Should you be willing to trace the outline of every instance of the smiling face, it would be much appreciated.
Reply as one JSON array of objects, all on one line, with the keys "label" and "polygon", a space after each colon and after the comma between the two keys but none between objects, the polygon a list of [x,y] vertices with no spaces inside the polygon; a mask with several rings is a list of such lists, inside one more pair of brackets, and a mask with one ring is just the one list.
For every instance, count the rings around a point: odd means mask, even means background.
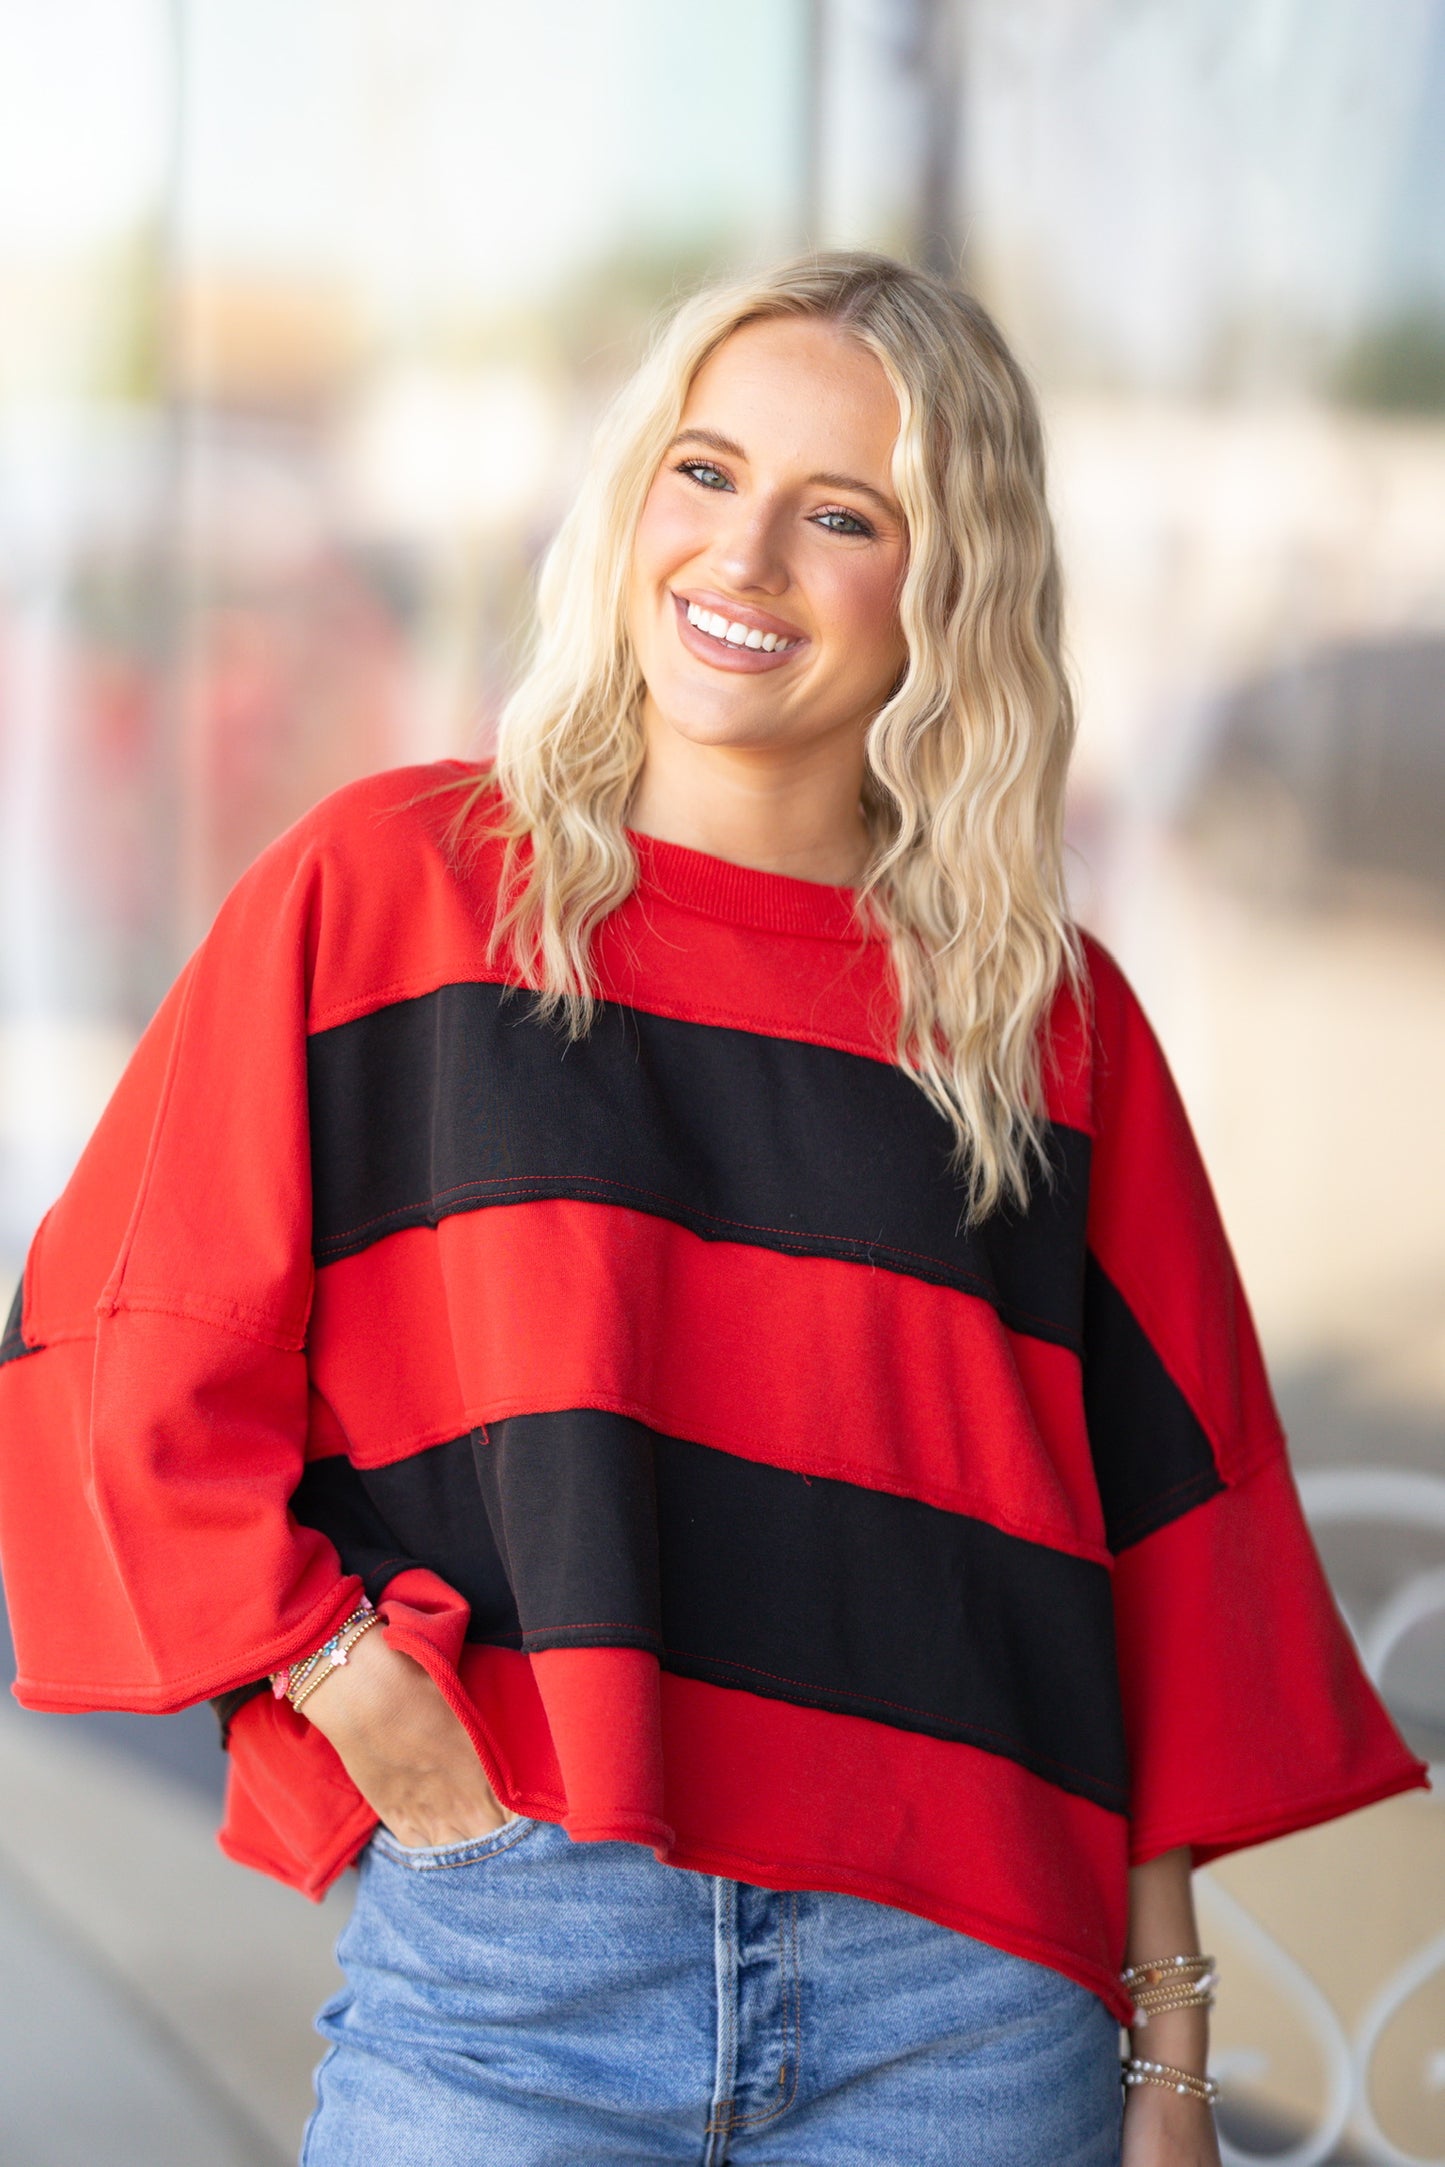
[{"label": "smiling face", "polygon": [[728,337],[694,376],[676,436],[655,475],[635,534],[628,590],[628,624],[647,689],[642,715],[651,752],[661,735],[759,757],[804,752],[847,757],[861,777],[863,733],[892,687],[907,652],[896,609],[907,557],[906,525],[892,492],[890,465],[900,420],[897,399],[876,356],[825,321],[774,318],[745,325]]}]

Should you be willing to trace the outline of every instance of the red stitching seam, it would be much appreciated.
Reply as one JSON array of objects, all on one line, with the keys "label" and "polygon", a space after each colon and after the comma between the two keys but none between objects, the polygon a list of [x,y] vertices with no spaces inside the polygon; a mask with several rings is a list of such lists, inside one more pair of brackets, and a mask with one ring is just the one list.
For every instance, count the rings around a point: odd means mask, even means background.
[{"label": "red stitching seam", "polygon": [[[1117,1557],[1107,1546],[1088,1544],[1079,1536],[1064,1537],[1059,1529],[1026,1524],[1001,1511],[997,1501],[981,1494],[936,1484],[930,1494],[879,1478],[888,1471],[820,1454],[785,1462],[769,1455],[767,1440],[735,1434],[725,1439],[716,1433],[702,1434],[699,1426],[683,1440],[788,1473],[836,1481],[980,1521],[1003,1534],[1096,1565],[1112,1573]],[[455,1442],[460,1435],[479,1433],[485,1446],[493,1447],[486,1422],[468,1423],[463,1409],[461,1429],[449,1425],[420,1431],[405,1449],[384,1460],[352,1460],[360,1472],[394,1466],[441,1443]],[[621,1415],[668,1437],[677,1435],[666,1414],[646,1402],[595,1392],[585,1401],[588,1409]],[[530,1399],[514,1405],[506,1401],[488,1420],[497,1423],[519,1416],[566,1411],[554,1408],[538,1409]]]},{"label": "red stitching seam", "polygon": [[[1262,1474],[1283,1463],[1288,1465],[1287,1450],[1271,1443],[1256,1459],[1247,1460],[1228,1473],[1216,1465],[1215,1471],[1222,1487],[1198,1502],[1207,1503],[1242,1488]],[[1158,1494],[1159,1499],[1167,1498],[1188,1484],[1178,1484]],[[1136,1511],[1125,1525],[1131,1527],[1140,1514]],[[1149,1533],[1162,1532],[1162,1527],[1173,1523],[1166,1521],[1159,1528],[1149,1529]],[[1202,1470],[1198,1480],[1207,1479]]]},{"label": "red stitching seam", "polygon": [[[1171,1349],[1167,1358],[1165,1352],[1171,1336],[1154,1311],[1152,1292],[1126,1284],[1129,1272],[1119,1273],[1114,1260],[1106,1261],[1092,1241],[1088,1243],[1097,1262],[1133,1316],[1155,1356],[1203,1432],[1222,1480],[1230,1487],[1250,1471],[1251,1461],[1245,1454],[1235,1466],[1235,1426],[1217,1424],[1210,1393],[1184,1347]],[[1275,1411],[1267,1402],[1272,1445],[1279,1447],[1286,1442]],[[1243,1294],[1231,1254],[1228,1275],[1230,1289],[1237,1298]]]},{"label": "red stitching seam", "polygon": [[[570,1189],[583,1188],[651,1198],[691,1217],[753,1233],[768,1233],[793,1246],[795,1253],[812,1254],[812,1250],[800,1247],[810,1239],[806,1234],[761,1223],[741,1221],[684,1203],[676,1197],[609,1177],[574,1174],[536,1175],[519,1174],[507,1177],[487,1177],[432,1192],[428,1197],[329,1235],[318,1246],[318,1255],[329,1261],[340,1261],[339,1246],[357,1236],[424,1207],[497,1189],[520,1188],[529,1194],[541,1184],[567,1183]],[[988,1279],[927,1252],[915,1252],[899,1245],[839,1234],[823,1233],[811,1239],[886,1257],[901,1257],[930,1264],[949,1275],[950,1282],[966,1281],[994,1305],[999,1303],[998,1291]],[[1010,1312],[1057,1332],[1057,1322],[1009,1303]],[[566,1190],[556,1201],[568,1200]]]},{"label": "red stitching seam", "polygon": [[[559,1183],[611,1190],[650,1198],[716,1224],[769,1233],[795,1241],[806,1237],[796,1229],[784,1229],[763,1223],[741,1221],[688,1204],[673,1195],[609,1177],[563,1172],[549,1175],[520,1173],[505,1177],[485,1177],[432,1192],[431,1196],[396,1210],[411,1210],[423,1203],[429,1204],[499,1188]],[[957,1268],[928,1253],[913,1251],[888,1244],[871,1242],[862,1237],[828,1235],[819,1237],[868,1249],[876,1248],[926,1261],[951,1271]],[[326,1237],[327,1248],[396,1216],[395,1210]]]},{"label": "red stitching seam", "polygon": [[[749,1675],[760,1676],[815,1694],[827,1691],[835,1698],[856,1701],[861,1705],[892,1709],[896,1712],[924,1717],[939,1723],[952,1721],[933,1711],[841,1689],[820,1688],[809,1683],[729,1660],[698,1657],[682,1650],[667,1650],[685,1661],[707,1662],[717,1669],[735,1670]],[[1028,1748],[1031,1757],[1045,1766],[1056,1768],[1102,1790],[1115,1792],[1117,1788],[1093,1774]],[[970,1720],[966,1728],[1005,1746],[1021,1747],[1022,1742],[992,1728]]]},{"label": "red stitching seam", "polygon": [[[762,1026],[744,1012],[704,1005],[656,1007],[612,993],[601,996],[610,1006],[673,1021],[691,1022],[740,1030],[746,1035],[817,1046],[864,1058],[885,1067],[894,1065],[891,1053],[877,1045],[810,1030],[781,1028],[781,1019]],[[400,980],[311,1014],[306,1025],[307,1036],[317,1035],[406,1000],[427,998],[452,986],[496,985],[525,996],[537,990],[505,977],[466,977],[458,978]]]},{"label": "red stitching seam", "polygon": [[[765,1678],[816,1695],[826,1692],[836,1699],[852,1700],[863,1706],[891,1709],[898,1713],[924,1717],[935,1723],[952,1723],[938,1712],[843,1689],[821,1688],[811,1683],[726,1659],[699,1656],[690,1651],[670,1648],[659,1639],[657,1643],[664,1660],[672,1655],[684,1661]],[[1032,1758],[1046,1766],[1056,1768],[1100,1789],[1113,1792],[1117,1789],[1093,1774],[1029,1749]],[[985,1725],[970,1721],[967,1727],[982,1736],[996,1739],[1001,1744],[1018,1746],[1020,1742]],[[524,1643],[536,1633],[593,1629],[591,1625],[579,1624],[573,1628],[561,1626],[530,1628],[523,1632],[523,1652],[530,1654]],[[602,1625],[621,1630],[635,1630],[624,1621],[601,1621]]]},{"label": "red stitching seam", "polygon": [[200,962],[201,949],[196,949],[176,982],[181,988],[171,1039],[166,1049],[165,1065],[140,1179],[118,1254],[95,1306],[112,1306],[124,1284],[141,1223],[146,1211],[158,1159],[168,1133],[166,1125],[170,1104],[175,1091]]},{"label": "red stitching seam", "polygon": [[1121,1521],[1118,1530],[1120,1536],[1126,1536],[1135,1525],[1146,1520],[1160,1506],[1180,1493],[1197,1487],[1202,1483],[1212,1481],[1217,1486],[1208,1493],[1209,1497],[1221,1494],[1229,1487],[1213,1464],[1209,1470],[1200,1470],[1190,1477],[1153,1494],[1149,1500],[1138,1506]]},{"label": "red stitching seam", "polygon": [[305,1335],[265,1317],[264,1313],[219,1302],[207,1306],[206,1298],[160,1296],[123,1289],[96,1314],[112,1316],[120,1314],[159,1315],[196,1323],[277,1352],[298,1353],[305,1348]]}]

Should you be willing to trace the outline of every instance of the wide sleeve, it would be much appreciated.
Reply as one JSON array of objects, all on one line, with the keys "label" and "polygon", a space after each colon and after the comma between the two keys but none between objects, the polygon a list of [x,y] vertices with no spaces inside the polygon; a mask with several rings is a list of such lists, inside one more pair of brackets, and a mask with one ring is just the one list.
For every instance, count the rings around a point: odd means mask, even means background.
[{"label": "wide sleeve", "polygon": [[1085,1296],[1084,1402],[1114,1571],[1118,1660],[1131,1776],[1131,1856],[1136,1863],[1186,1842],[1198,1863],[1428,1782],[1428,1769],[1405,1745],[1361,1665],[1304,1518],[1254,1325],[1196,1142],[1160,1047],[1134,995],[1108,953],[1092,941],[1094,1122]]},{"label": "wide sleeve", "polygon": [[306,1454],[308,1394],[306,1335],[312,1288],[310,1167],[306,1086],[306,988],[322,899],[323,867],[302,823],[270,847],[240,879],[144,1033],[66,1188],[35,1231],[0,1352],[0,1559],[18,1659],[17,1697],[30,1708],[168,1711],[258,1679],[327,1635],[355,1604],[361,1581],[343,1572],[331,1542],[287,1512]]}]

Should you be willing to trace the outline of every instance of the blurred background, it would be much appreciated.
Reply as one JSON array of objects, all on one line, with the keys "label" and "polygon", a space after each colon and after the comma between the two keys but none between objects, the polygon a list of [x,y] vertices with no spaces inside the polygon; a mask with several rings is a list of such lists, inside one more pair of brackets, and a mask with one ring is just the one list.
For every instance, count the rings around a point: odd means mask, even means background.
[{"label": "blurred background", "polygon": [[[481,747],[518,655],[535,564],[576,483],[598,406],[635,361],[654,313],[703,276],[816,244],[878,245],[961,278],[996,314],[1041,394],[1083,726],[1070,812],[1076,904],[1134,977],[1180,1077],[1262,1327],[1308,1510],[1343,1607],[1402,1727],[1445,1777],[1445,1131],[1434,1127],[1445,1076],[1445,0],[529,0],[0,0],[0,1301],[153,1007],[243,866],[321,793],[369,769]],[[0,2160],[17,2167],[294,2159],[345,1891],[319,1909],[222,1861],[210,1842],[223,1765],[211,1718],[27,1717],[0,1707]],[[1437,1788],[1246,1853],[1198,1877],[1205,1932],[1225,1968],[1215,2033],[1232,2161],[1445,2161],[1445,1816]]]}]

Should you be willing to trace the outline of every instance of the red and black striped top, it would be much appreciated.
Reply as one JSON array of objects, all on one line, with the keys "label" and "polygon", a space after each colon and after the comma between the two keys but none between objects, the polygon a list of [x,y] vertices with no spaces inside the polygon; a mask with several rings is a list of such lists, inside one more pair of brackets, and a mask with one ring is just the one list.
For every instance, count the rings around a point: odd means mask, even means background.
[{"label": "red and black striped top", "polygon": [[[672,1862],[774,1886],[840,1889],[904,1907],[1060,1969],[1128,2015],[1120,1985],[1129,1863],[1187,1841],[1201,1860],[1427,1781],[1362,1672],[1306,1530],[1250,1319],[1193,1139],[1158,1046],[1116,964],[1090,943],[1091,1000],[1059,995],[1047,1032],[1051,1175],[1029,1207],[964,1231],[946,1124],[895,1064],[886,950],[856,926],[850,894],[638,837],[639,887],[601,930],[596,1026],[570,1045],[485,956],[500,852],[459,875],[437,840],[455,800],[418,795],[476,770],[448,762],[387,773],[333,794],[269,848],[239,881],[146,1031],[69,1184],[36,1233],[0,1358],[0,1547],[26,1706],[165,1710],[244,1687],[325,1637],[366,1589],[466,1723],[502,1800],[587,1838],[639,1839]],[[263,1692],[234,1708],[225,1848],[315,1894],[360,1851],[376,1821],[321,1734]]]}]

